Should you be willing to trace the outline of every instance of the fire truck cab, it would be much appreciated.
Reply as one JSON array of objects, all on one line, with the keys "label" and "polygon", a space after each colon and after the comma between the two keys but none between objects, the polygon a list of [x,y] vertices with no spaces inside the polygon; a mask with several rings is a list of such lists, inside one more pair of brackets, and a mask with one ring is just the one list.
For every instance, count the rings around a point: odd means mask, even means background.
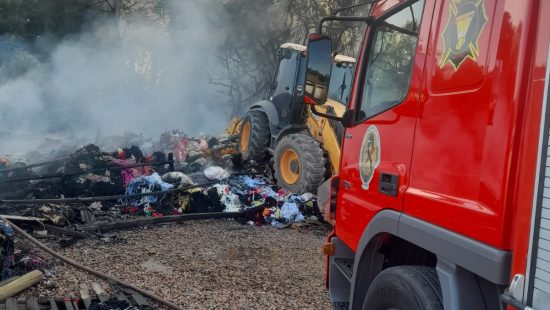
[{"label": "fire truck cab", "polygon": [[[327,258],[326,279],[332,301],[337,308],[348,309],[502,309],[511,306],[521,309],[550,309],[550,123],[547,93],[549,88],[550,0],[381,0],[373,3],[368,16],[359,18],[325,18],[322,22],[333,20],[360,20],[368,24],[357,64],[348,108],[342,119],[345,130],[339,173],[319,187],[319,203],[327,221],[335,225],[323,248]],[[306,83],[329,84],[332,50],[330,38],[321,34],[323,27],[321,23],[317,32],[309,36]],[[308,93],[306,88],[305,101],[314,106],[326,102],[327,92]],[[329,85],[317,85],[327,90]]]}]

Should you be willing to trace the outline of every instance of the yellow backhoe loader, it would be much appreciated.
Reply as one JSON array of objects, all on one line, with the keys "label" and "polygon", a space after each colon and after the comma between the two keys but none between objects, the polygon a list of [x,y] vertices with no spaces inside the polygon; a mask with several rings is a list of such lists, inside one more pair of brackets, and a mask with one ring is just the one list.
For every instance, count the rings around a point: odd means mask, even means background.
[{"label": "yellow backhoe loader", "polygon": [[243,118],[233,119],[228,126],[227,134],[239,134],[239,149],[244,159],[272,165],[279,186],[297,193],[314,192],[323,181],[337,171],[340,158],[340,147],[344,131],[340,122],[317,116],[320,113],[342,117],[349,94],[355,62],[354,58],[337,54],[333,59],[333,63],[328,102],[314,111],[303,101],[305,77],[306,46],[285,42],[278,51],[278,65],[271,84],[268,98],[252,104]]}]

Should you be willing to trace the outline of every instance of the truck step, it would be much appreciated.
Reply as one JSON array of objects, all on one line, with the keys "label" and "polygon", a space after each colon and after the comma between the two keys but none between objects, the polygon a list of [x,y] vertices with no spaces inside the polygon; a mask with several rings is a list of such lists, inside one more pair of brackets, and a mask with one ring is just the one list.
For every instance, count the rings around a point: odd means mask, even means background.
[{"label": "truck step", "polygon": [[350,282],[353,274],[353,271],[354,259],[348,258],[334,258],[334,264],[340,271],[348,280]]},{"label": "truck step", "polygon": [[347,302],[334,302],[333,305],[334,309],[337,310],[348,310],[349,308],[349,303]]}]

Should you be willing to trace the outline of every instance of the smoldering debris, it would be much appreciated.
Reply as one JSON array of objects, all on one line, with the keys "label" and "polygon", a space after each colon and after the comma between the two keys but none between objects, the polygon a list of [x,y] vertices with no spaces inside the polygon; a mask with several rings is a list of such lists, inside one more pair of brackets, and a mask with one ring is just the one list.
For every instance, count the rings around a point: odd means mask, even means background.
[{"label": "smoldering debris", "polygon": [[203,213],[238,213],[242,222],[257,225],[270,224],[281,228],[303,220],[305,215],[321,218],[313,194],[296,195],[277,187],[270,178],[271,172],[265,167],[256,167],[241,160],[237,147],[237,137],[225,135],[217,137],[206,136],[190,137],[179,131],[164,132],[157,141],[150,141],[152,146],[149,152],[144,152],[137,146],[118,148],[111,152],[107,152],[95,145],[89,144],[69,154],[65,154],[58,161],[47,158],[41,163],[25,164],[25,158],[13,161],[9,158],[0,158],[0,209],[2,213],[43,219],[44,223],[70,229],[85,229],[90,232],[94,226],[141,217],[159,217]]},{"label": "smoldering debris", "polygon": [[[51,152],[42,156],[37,152],[32,152],[32,158],[38,162],[28,162],[25,157],[4,156],[0,158],[0,217],[5,216],[37,238],[61,248],[73,247],[79,240],[94,238],[112,244],[118,242],[116,230],[198,219],[232,218],[244,225],[268,225],[279,228],[292,227],[300,231],[306,226],[320,223],[322,217],[316,205],[316,197],[311,194],[296,195],[274,185],[269,166],[255,166],[253,162],[243,162],[237,148],[237,136],[224,135],[216,137],[209,136],[189,137],[180,131],[164,132],[157,141],[149,141],[152,147],[145,152],[140,146],[118,147],[110,151],[93,144],[89,144],[70,152],[56,150],[57,158],[51,158]],[[2,246],[0,281],[40,269],[43,285],[56,286],[55,262],[45,258],[39,252],[16,248],[15,234],[8,224],[0,220],[0,239]]]}]

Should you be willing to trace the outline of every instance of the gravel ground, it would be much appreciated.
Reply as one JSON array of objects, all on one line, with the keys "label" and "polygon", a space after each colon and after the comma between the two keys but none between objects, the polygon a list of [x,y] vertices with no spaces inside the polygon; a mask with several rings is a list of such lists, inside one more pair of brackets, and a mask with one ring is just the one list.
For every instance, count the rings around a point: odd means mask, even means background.
[{"label": "gravel ground", "polygon": [[[243,225],[230,220],[208,220],[120,231],[111,240],[89,239],[81,241],[71,247],[58,250],[63,254],[83,264],[130,282],[189,309],[332,309],[323,281],[324,261],[320,248],[327,231],[325,227],[312,227],[300,230],[288,229],[277,229],[270,226],[255,226]],[[78,289],[80,283],[103,282],[95,277],[63,264],[59,264],[52,269],[56,276],[51,284],[42,283],[22,293],[19,298],[28,296],[59,297],[67,292]],[[19,240],[18,247],[30,246]]]}]

